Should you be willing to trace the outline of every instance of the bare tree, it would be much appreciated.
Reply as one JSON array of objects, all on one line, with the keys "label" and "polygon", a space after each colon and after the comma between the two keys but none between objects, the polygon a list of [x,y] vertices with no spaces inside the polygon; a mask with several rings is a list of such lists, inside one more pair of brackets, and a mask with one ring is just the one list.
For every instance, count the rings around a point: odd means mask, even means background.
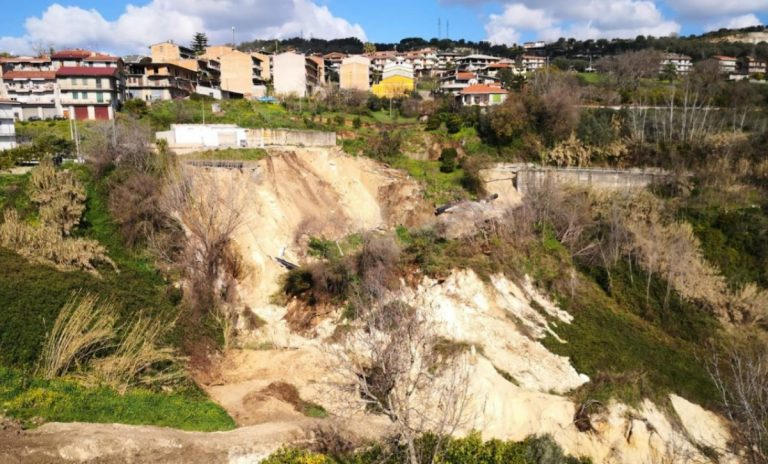
[{"label": "bare tree", "polygon": [[751,339],[734,343],[722,350],[712,347],[708,365],[710,375],[720,395],[721,402],[726,415],[737,426],[733,429],[744,448],[749,463],[762,464],[768,462],[768,348],[763,340]]},{"label": "bare tree", "polygon": [[242,205],[238,193],[238,186],[229,179],[222,178],[213,172],[195,168],[183,167],[178,169],[168,184],[163,201],[167,210],[175,212],[177,218],[187,235],[186,248],[177,263],[186,275],[188,282],[188,294],[191,298],[192,306],[199,310],[221,311],[222,295],[228,294],[227,289],[232,286],[237,278],[242,277],[243,267],[242,262],[232,243],[234,234],[243,223]]},{"label": "bare tree", "polygon": [[[447,354],[439,347],[446,341],[437,335],[433,322],[429,320],[424,312],[405,303],[400,299],[379,298],[366,307],[359,310],[353,326],[341,342],[331,348],[334,366],[353,408],[363,408],[369,412],[386,416],[392,422],[399,443],[405,448],[410,464],[434,462],[439,459],[445,440],[468,422],[467,413],[469,373],[468,354],[464,352]],[[417,447],[417,438],[425,433],[433,433],[436,441],[434,449],[423,455]]]},{"label": "bare tree", "polygon": [[639,86],[641,79],[655,77],[659,74],[662,58],[661,53],[655,50],[647,49],[648,50],[635,51],[613,56],[609,56],[602,59],[597,63],[597,68],[610,75],[619,89],[624,92],[637,90]]}]

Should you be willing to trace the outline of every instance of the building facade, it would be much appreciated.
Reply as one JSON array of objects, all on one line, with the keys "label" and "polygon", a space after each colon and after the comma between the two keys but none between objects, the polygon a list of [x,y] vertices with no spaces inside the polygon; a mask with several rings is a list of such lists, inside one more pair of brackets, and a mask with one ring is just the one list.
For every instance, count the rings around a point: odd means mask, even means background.
[{"label": "building facade", "polygon": [[307,60],[305,55],[293,52],[287,52],[278,54],[273,57],[273,79],[274,93],[279,96],[289,96],[291,95],[303,98],[307,96]]},{"label": "building facade", "polygon": [[341,63],[339,74],[340,81],[340,89],[347,90],[370,91],[370,71],[371,61],[366,56],[351,56],[343,59]]},{"label": "building facade", "polygon": [[269,66],[268,62],[264,63],[256,54],[242,52],[227,46],[213,46],[207,48],[203,58],[220,62],[220,81],[222,90],[240,94],[249,99],[262,97],[266,95],[266,81],[263,77],[263,66]]},{"label": "building facade", "polygon": [[473,106],[488,107],[502,104],[508,98],[508,92],[499,86],[494,86],[479,84],[468,87],[462,90],[459,97],[462,105],[467,106]]},{"label": "building facade", "polygon": [[544,69],[547,65],[547,58],[545,57],[534,55],[523,55],[520,60],[520,66],[524,71],[529,72],[533,72],[539,69]]},{"label": "building facade", "polygon": [[407,63],[396,62],[387,64],[384,68],[381,81],[372,87],[372,92],[377,96],[381,98],[396,98],[409,95],[415,88],[413,66]]},{"label": "building facade", "polygon": [[57,81],[59,86],[61,97],[61,104],[64,109],[64,116],[71,119],[84,120],[112,120],[124,96],[124,91],[121,78],[118,74],[118,68],[84,67],[60,67],[56,72]]},{"label": "building facade", "polygon": [[671,53],[667,53],[663,55],[660,68],[663,72],[667,66],[673,65],[677,74],[682,75],[689,73],[692,68],[692,58],[686,55]]},{"label": "building facade", "polygon": [[145,57],[133,62],[127,62],[125,67],[126,99],[139,99],[150,102],[179,99],[188,97],[195,92],[196,73],[186,68],[177,65],[165,63],[152,63],[150,58]]},{"label": "building facade", "polygon": [[14,107],[19,105],[18,103],[7,99],[0,98],[0,151],[16,147],[15,124],[15,114]]}]

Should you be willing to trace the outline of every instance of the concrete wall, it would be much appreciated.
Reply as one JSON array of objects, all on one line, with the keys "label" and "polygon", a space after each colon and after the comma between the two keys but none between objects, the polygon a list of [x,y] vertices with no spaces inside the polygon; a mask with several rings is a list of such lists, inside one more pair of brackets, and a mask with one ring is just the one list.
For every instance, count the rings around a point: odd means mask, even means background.
[{"label": "concrete wall", "polygon": [[533,188],[544,185],[548,182],[586,186],[598,189],[625,190],[642,189],[656,182],[662,182],[671,178],[671,174],[665,171],[657,169],[630,169],[626,170],[616,169],[590,168],[563,168],[545,167],[521,164],[498,164],[483,177],[490,180],[487,185],[491,191],[508,188],[511,183],[520,194],[525,194]]},{"label": "concrete wall", "polygon": [[299,130],[280,129],[248,129],[246,135],[248,147],[283,146],[329,147],[336,146],[336,132],[330,132]]},{"label": "concrete wall", "polygon": [[245,129],[232,125],[172,125],[171,131],[156,132],[156,139],[161,140],[166,140],[170,149],[179,154],[183,154],[210,149],[225,148],[262,148],[276,146],[336,147],[336,134],[332,132],[280,129]]}]

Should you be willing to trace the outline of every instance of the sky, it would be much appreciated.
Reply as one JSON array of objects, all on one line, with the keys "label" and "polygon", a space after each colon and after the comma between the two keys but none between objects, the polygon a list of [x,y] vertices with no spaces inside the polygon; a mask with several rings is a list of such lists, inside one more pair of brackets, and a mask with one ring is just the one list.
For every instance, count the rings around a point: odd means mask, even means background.
[{"label": "sky", "polygon": [[236,41],[303,36],[329,39],[354,36],[371,42],[397,42],[404,37],[449,37],[454,39],[485,40],[501,44],[512,44],[535,40],[555,40],[560,37],[591,38],[633,38],[640,34],[658,36],[695,34],[723,27],[744,27],[768,22],[768,0],[379,0],[58,0],[0,0],[0,50],[23,55],[49,48],[84,48],[121,54],[148,53],[146,46],[169,39],[188,44],[195,32],[206,32],[212,44],[231,42],[233,26]]}]

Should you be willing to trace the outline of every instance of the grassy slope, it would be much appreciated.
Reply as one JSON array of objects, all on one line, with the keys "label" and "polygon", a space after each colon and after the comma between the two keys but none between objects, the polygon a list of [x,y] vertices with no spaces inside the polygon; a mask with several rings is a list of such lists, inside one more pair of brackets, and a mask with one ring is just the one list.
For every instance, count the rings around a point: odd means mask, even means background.
[{"label": "grassy slope", "polygon": [[[49,266],[31,263],[10,250],[0,249],[0,299],[3,303],[3,316],[0,320],[0,411],[24,419],[40,417],[45,420],[107,422],[159,425],[195,430],[225,430],[233,427],[233,422],[221,408],[210,401],[194,386],[188,384],[175,393],[162,393],[141,389],[130,390],[123,396],[107,388],[87,389],[66,381],[45,381],[31,375],[45,336],[52,325],[60,308],[74,291],[89,291],[104,297],[112,297],[120,304],[123,320],[129,320],[137,311],[145,310],[170,324],[179,312],[167,290],[168,285],[146,257],[126,249],[121,244],[117,230],[108,213],[103,190],[87,181],[88,198],[86,211],[80,234],[98,240],[107,247],[110,257],[118,264],[119,272],[103,269],[101,278],[82,272],[63,272]],[[2,176],[0,180],[0,208],[24,203],[23,186],[27,177]],[[87,173],[81,169],[80,174],[87,180]]]}]

